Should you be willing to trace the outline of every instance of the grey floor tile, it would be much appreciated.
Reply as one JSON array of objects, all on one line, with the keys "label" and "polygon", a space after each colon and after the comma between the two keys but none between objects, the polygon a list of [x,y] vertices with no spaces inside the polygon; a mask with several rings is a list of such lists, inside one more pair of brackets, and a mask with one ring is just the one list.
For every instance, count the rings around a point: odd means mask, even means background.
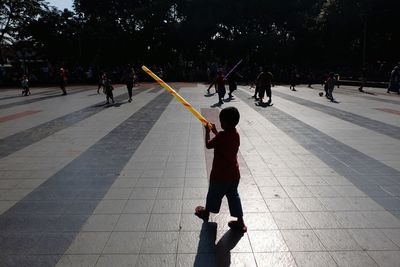
[{"label": "grey floor tile", "polygon": [[399,251],[368,251],[368,254],[379,266],[384,267],[388,267],[399,266],[400,264],[400,255]]},{"label": "grey floor tile", "polygon": [[375,227],[380,228],[400,228],[400,220],[396,217],[387,211],[364,211],[366,212],[362,212],[363,216],[371,223],[375,225]]},{"label": "grey floor tile", "polygon": [[362,250],[362,249],[351,236],[346,230],[340,229],[322,229],[318,230],[314,230],[320,240],[327,250],[332,251],[343,251],[347,250],[351,251]]},{"label": "grey floor tile", "polygon": [[392,242],[393,242],[398,246],[400,247],[400,230],[399,228],[395,229],[397,228],[393,229],[381,229],[384,234],[389,238],[390,238]]},{"label": "grey floor tile", "polygon": [[162,266],[169,267],[175,267],[176,263],[176,254],[140,254],[138,257],[137,262],[137,266],[156,267]]},{"label": "grey floor tile", "polygon": [[333,186],[325,185],[309,185],[308,188],[313,194],[316,197],[340,197],[340,194],[335,190]]},{"label": "grey floor tile", "polygon": [[183,188],[159,188],[157,195],[157,199],[182,199],[183,195]]},{"label": "grey floor tile", "polygon": [[137,179],[117,178],[111,188],[130,188],[130,189],[134,188],[137,182]]},{"label": "grey floor tile", "polygon": [[70,246],[66,253],[67,254],[99,254],[102,252],[105,245],[110,235],[110,232],[83,232],[78,234]]},{"label": "grey floor tile", "polygon": [[134,254],[120,254],[122,255],[114,254],[104,254],[99,257],[99,258],[97,262],[96,267],[107,267],[111,266],[120,267],[132,267],[136,266],[138,255]]},{"label": "grey floor tile", "polygon": [[338,264],[340,266],[345,266],[354,267],[363,266],[367,267],[374,266],[378,266],[374,260],[365,252],[357,251],[350,251],[348,252],[331,252],[331,254],[334,259]]},{"label": "grey floor tile", "polygon": [[300,212],[273,212],[272,215],[279,229],[309,229],[311,228]]},{"label": "grey floor tile", "polygon": [[114,214],[116,215],[110,214],[101,214],[97,215],[93,215],[88,218],[87,222],[83,225],[82,230],[83,231],[94,231],[107,232],[111,232],[114,228],[117,222],[120,215]]},{"label": "grey floor tile", "polygon": [[355,210],[352,206],[350,201],[346,198],[341,197],[337,198],[319,198],[319,202],[320,200],[326,208],[327,210],[332,211],[350,211]]},{"label": "grey floor tile", "polygon": [[150,216],[150,220],[147,229],[147,231],[159,232],[164,231],[176,231],[180,230],[180,220],[181,214],[153,214]]},{"label": "grey floor tile", "polygon": [[59,267],[86,267],[95,266],[96,262],[99,257],[99,255],[64,255],[57,264],[56,266]]},{"label": "grey floor tile", "polygon": [[[304,184],[300,178],[292,176],[293,177],[278,177],[276,178],[280,185],[285,186],[304,186]],[[270,186],[272,185],[267,185]]]},{"label": "grey floor tile", "polygon": [[279,230],[270,230],[268,231],[249,231],[248,233],[250,240],[250,242],[254,252],[279,252],[288,251],[288,248]]},{"label": "grey floor tile", "polygon": [[161,180],[160,187],[176,187],[174,188],[184,187],[185,179],[183,178],[175,178],[175,176],[171,177],[173,178],[162,178]]},{"label": "grey floor tile", "polygon": [[146,231],[148,224],[150,216],[150,214],[141,214],[135,213],[137,214],[121,214],[115,227],[115,231],[125,231],[130,232],[137,231],[142,232]]},{"label": "grey floor tile", "polygon": [[143,199],[152,200],[156,199],[157,191],[158,193],[158,188],[137,188],[135,187],[132,191],[130,196],[129,199]]},{"label": "grey floor tile", "polygon": [[124,208],[125,204],[126,204],[127,200],[101,200],[93,213],[96,214],[117,214],[121,213]]},{"label": "grey floor tile", "polygon": [[367,195],[356,187],[357,186],[350,185],[346,185],[348,186],[334,186],[335,189],[341,196],[346,197],[366,197]]},{"label": "grey floor tile", "polygon": [[369,221],[364,217],[361,211],[343,211],[341,212],[335,212],[333,213],[334,215],[337,219],[342,228],[375,228],[375,226]]},{"label": "grey floor tile", "polygon": [[287,198],[288,196],[283,187],[279,186],[269,186],[265,187],[261,187],[259,188],[262,195],[264,199],[283,198]]},{"label": "grey floor tile", "polygon": [[[282,182],[277,180],[275,177],[266,177],[260,176],[258,177],[254,177],[254,180],[256,184],[260,187],[269,186],[280,186],[281,183],[282,185]],[[294,177],[289,177],[292,178],[297,179]],[[290,180],[293,182],[295,181]],[[286,176],[285,178],[287,178]]]},{"label": "grey floor tile", "polygon": [[104,197],[104,199],[113,200],[127,200],[129,197],[132,191],[132,189],[120,188],[111,188]]},{"label": "grey floor tile", "polygon": [[297,266],[293,257],[291,253],[289,252],[276,252],[272,253],[256,253],[254,254],[256,259],[257,265],[257,266],[262,267],[276,266],[277,267],[295,267]]},{"label": "grey floor tile", "polygon": [[292,198],[292,200],[295,204],[299,211],[325,211],[327,210],[323,204],[316,198]]},{"label": "grey floor tile", "polygon": [[324,247],[319,240],[312,230],[282,230],[281,232],[283,236],[290,251],[324,251],[325,249]]},{"label": "grey floor tile", "polygon": [[[169,213],[167,214],[174,213],[180,213],[182,210],[182,200],[178,199],[159,199],[155,201],[154,207],[152,211],[154,213],[161,213],[159,214],[165,213]],[[185,199],[184,203],[186,201]],[[194,211],[194,206],[193,209]]]},{"label": "grey floor tile", "polygon": [[265,201],[268,207],[271,212],[294,212],[298,211],[297,207],[294,204],[292,200],[288,198],[283,198],[285,199],[265,199]]},{"label": "grey floor tile", "polygon": [[175,253],[177,252],[178,236],[178,232],[146,232],[142,245],[141,249],[141,253]]},{"label": "grey floor tile", "polygon": [[341,228],[341,226],[338,221],[336,217],[333,214],[333,212],[302,212],[303,215],[309,224],[313,229],[336,228]]},{"label": "grey floor tile", "polygon": [[313,197],[313,195],[309,189],[305,186],[283,186],[284,190],[285,190],[289,197],[293,198],[298,197]]},{"label": "grey floor tile", "polygon": [[123,210],[124,213],[151,213],[155,200],[128,200]]},{"label": "grey floor tile", "polygon": [[142,242],[144,238],[145,232],[113,232],[110,237],[104,249],[103,253],[108,254],[119,254],[124,253],[131,254],[135,254],[139,253]]},{"label": "grey floor tile", "polygon": [[142,188],[158,188],[161,182],[161,178],[139,178],[136,183],[135,186],[135,187]]},{"label": "grey floor tile", "polygon": [[244,213],[252,213],[257,212],[264,213],[269,211],[267,206],[264,200],[260,199],[247,199],[245,200],[241,200],[241,202]]},{"label": "grey floor tile", "polygon": [[183,197],[185,199],[205,199],[207,194],[208,188],[200,188],[196,187],[198,188],[184,188],[184,192]]},{"label": "grey floor tile", "polygon": [[388,237],[386,237],[382,231],[378,229],[347,229],[350,234],[363,249],[364,250],[400,250],[400,248],[393,243]]},{"label": "grey floor tile", "polygon": [[207,180],[209,179],[201,178],[185,178],[184,181],[184,187],[187,188],[208,188],[209,181]]},{"label": "grey floor tile", "polygon": [[296,262],[298,267],[318,267],[322,266],[331,267],[336,267],[337,265],[333,259],[328,252],[292,252],[294,258]]},{"label": "grey floor tile", "polygon": [[248,228],[248,229],[255,230],[269,230],[278,229],[278,227],[275,222],[271,214],[269,213],[245,213],[243,217],[244,220]]}]

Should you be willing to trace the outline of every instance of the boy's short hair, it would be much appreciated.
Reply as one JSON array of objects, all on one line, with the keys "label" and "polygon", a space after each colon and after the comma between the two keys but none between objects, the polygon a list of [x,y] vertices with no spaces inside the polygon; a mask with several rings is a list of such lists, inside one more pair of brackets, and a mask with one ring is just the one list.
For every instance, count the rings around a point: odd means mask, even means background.
[{"label": "boy's short hair", "polygon": [[240,118],[240,114],[238,110],[234,107],[229,107],[222,109],[219,115],[220,121],[224,121],[225,122],[228,124],[229,128],[234,128],[238,123]]}]

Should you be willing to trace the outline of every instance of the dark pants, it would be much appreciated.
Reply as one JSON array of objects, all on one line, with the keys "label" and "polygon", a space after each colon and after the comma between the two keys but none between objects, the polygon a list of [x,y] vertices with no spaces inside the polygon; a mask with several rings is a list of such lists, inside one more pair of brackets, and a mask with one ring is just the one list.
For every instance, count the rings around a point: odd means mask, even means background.
[{"label": "dark pants", "polygon": [[232,217],[240,218],[243,217],[243,212],[240,198],[237,189],[240,181],[214,181],[210,180],[210,183],[207,196],[206,205],[206,210],[213,213],[218,213],[220,210],[222,199],[225,195],[227,197],[230,213]]},{"label": "dark pants", "polygon": [[23,87],[23,93],[25,96],[29,96],[28,95],[30,92],[29,87]]},{"label": "dark pants", "polygon": [[127,87],[129,98],[130,100],[132,97],[132,93],[133,85],[131,86],[132,85],[128,85]]},{"label": "dark pants", "polygon": [[271,90],[271,86],[260,86],[259,89],[258,93],[259,95],[260,101],[262,100],[265,94],[268,96],[269,100],[271,100],[272,94]]},{"label": "dark pants", "polygon": [[218,92],[219,100],[221,103],[224,98],[226,93],[226,91],[225,86],[220,86],[219,88],[218,86]]},{"label": "dark pants", "polygon": [[111,100],[114,104],[113,94],[112,90],[107,90],[106,93],[106,99],[108,103],[109,101],[110,98]]},{"label": "dark pants", "polygon": [[237,88],[237,84],[235,83],[231,83],[233,84],[229,84],[229,96],[232,96],[232,94]]},{"label": "dark pants", "polygon": [[67,94],[66,89],[66,82],[65,81],[61,81],[60,83],[60,87],[63,93],[63,95],[66,95]]}]

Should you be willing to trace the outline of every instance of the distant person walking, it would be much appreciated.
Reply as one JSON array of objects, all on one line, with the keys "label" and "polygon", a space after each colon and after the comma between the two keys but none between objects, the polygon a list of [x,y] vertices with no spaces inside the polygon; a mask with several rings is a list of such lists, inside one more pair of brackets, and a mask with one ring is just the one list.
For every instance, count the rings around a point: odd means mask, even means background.
[{"label": "distant person walking", "polygon": [[103,76],[103,83],[104,89],[106,96],[106,104],[109,104],[110,98],[112,102],[113,104],[114,102],[113,93],[113,89],[114,89],[111,83],[111,82],[110,78],[109,80],[106,73],[104,73]]},{"label": "distant person walking", "polygon": [[225,82],[226,81],[225,77],[223,73],[223,70],[219,70],[218,72],[217,79],[217,88],[219,100],[219,104],[222,105],[223,103],[224,98],[226,93]]},{"label": "distant person walking", "polygon": [[128,74],[127,77],[126,84],[128,92],[129,97],[128,102],[132,102],[132,91],[135,81],[135,73],[133,69],[130,69]]},{"label": "distant person walking", "polygon": [[387,92],[387,93],[394,92],[398,94],[400,94],[400,68],[399,66],[395,66],[391,73],[391,74],[389,82],[389,86]]},{"label": "distant person walking", "polygon": [[100,94],[100,90],[103,86],[103,90],[104,92],[104,87],[103,82],[104,76],[103,78],[104,73],[100,73],[99,78],[97,93],[98,94]]},{"label": "distant person walking", "polygon": [[[259,87],[257,82],[258,80],[259,75],[263,72],[263,68],[261,67],[259,67],[259,73],[257,77],[256,78],[255,83],[254,81],[255,87],[255,91],[253,97],[256,101],[259,100]],[[251,85],[250,89],[252,87]]]},{"label": "distant person walking", "polygon": [[23,75],[22,80],[21,78],[22,94],[23,96],[27,96],[31,94],[29,87],[29,80],[27,76],[28,75]]},{"label": "distant person walking", "polygon": [[229,98],[231,98],[233,97],[232,93],[236,90],[237,90],[237,80],[242,78],[244,77],[237,72],[235,71],[229,75],[227,79],[228,80],[229,90],[229,94],[228,92]]},{"label": "distant person walking", "polygon": [[265,94],[267,95],[269,99],[267,103],[267,105],[271,105],[272,101],[272,94],[271,89],[273,77],[272,73],[265,70],[260,73],[257,78],[256,84],[256,88],[258,88],[259,102],[260,105],[264,104],[263,99]]},{"label": "distant person walking", "polygon": [[333,96],[333,92],[336,80],[333,72],[330,72],[328,77],[326,81],[325,82],[324,88],[326,93],[326,97],[333,102],[334,100]]},{"label": "distant person walking", "polygon": [[60,68],[59,79],[59,84],[62,91],[63,92],[62,95],[67,95],[66,89],[67,77],[65,69],[62,67]]},{"label": "distant person walking", "polygon": [[300,77],[300,76],[297,71],[297,69],[293,69],[290,75],[290,89],[293,91],[298,91],[295,88],[295,87],[297,84]]}]

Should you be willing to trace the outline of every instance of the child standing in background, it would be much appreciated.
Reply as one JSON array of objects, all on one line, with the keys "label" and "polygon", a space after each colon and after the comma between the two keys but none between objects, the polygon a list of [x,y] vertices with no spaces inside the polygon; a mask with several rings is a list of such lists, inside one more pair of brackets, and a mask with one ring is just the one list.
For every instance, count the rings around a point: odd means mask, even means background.
[{"label": "child standing in background", "polygon": [[31,94],[29,87],[29,80],[27,76],[28,75],[23,75],[22,80],[21,78],[22,94],[23,95],[27,96]]}]

